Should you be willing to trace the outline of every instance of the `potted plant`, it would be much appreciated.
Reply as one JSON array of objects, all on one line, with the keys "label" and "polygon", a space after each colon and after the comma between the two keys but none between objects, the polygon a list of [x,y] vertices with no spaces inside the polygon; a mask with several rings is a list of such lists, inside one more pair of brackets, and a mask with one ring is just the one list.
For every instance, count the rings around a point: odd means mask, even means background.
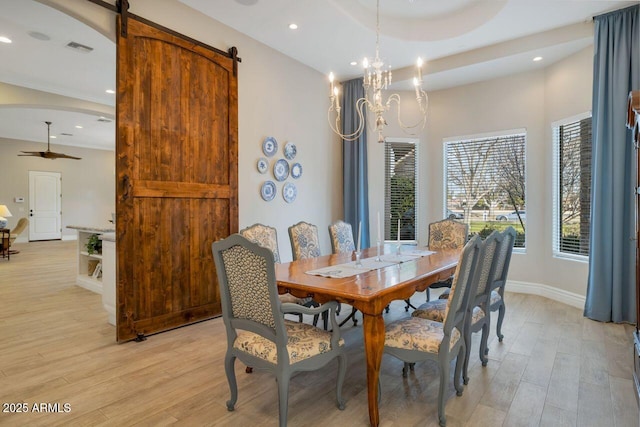
[{"label": "potted plant", "polygon": [[99,235],[97,234],[92,234],[89,238],[86,244],[87,254],[91,255],[95,253],[100,254],[102,249],[102,240],[99,239]]}]

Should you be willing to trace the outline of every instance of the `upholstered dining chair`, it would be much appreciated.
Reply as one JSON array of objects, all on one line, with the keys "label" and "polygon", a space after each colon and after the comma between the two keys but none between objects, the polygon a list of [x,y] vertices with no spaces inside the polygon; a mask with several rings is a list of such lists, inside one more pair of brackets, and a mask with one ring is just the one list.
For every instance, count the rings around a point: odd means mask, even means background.
[{"label": "upholstered dining chair", "polygon": [[[464,384],[468,384],[468,366],[470,354],[472,332],[483,331],[479,351],[479,357],[483,366],[487,366],[488,360],[487,353],[487,345],[490,323],[490,318],[488,309],[491,290],[491,282],[496,266],[497,255],[504,240],[502,234],[495,230],[482,244],[473,280],[475,292],[470,295],[469,306],[465,320],[464,336],[466,351],[463,369],[463,378]],[[439,322],[443,322],[446,314],[448,299],[436,299],[425,303],[418,307],[411,315],[414,316]]]},{"label": "upholstered dining chair", "polygon": [[[256,223],[239,231],[239,234],[251,241],[259,245],[268,249],[272,252],[274,261],[276,263],[280,263],[280,257],[277,236],[277,230],[273,227],[258,223]],[[289,293],[278,295],[282,303],[293,303],[309,307],[316,306],[316,308],[319,304],[310,298],[299,298],[294,296]],[[301,323],[303,318],[302,314],[297,314]],[[318,317],[314,316],[314,325],[317,324]]]},{"label": "upholstered dining chair", "polygon": [[[227,338],[227,348],[224,365],[231,395],[226,404],[229,411],[234,411],[238,396],[235,368],[236,357],[249,366],[266,370],[274,374],[277,380],[279,407],[279,426],[286,426],[287,421],[289,381],[293,373],[319,369],[337,358],[338,364],[336,398],[338,408],[342,410],[345,406],[342,391],[346,370],[346,355],[335,313],[337,303],[332,301],[313,309],[290,303],[281,303],[278,297],[273,251],[252,242],[236,233],[223,240],[211,244],[220,288],[223,317]],[[284,319],[284,314],[294,312],[317,315],[327,311],[332,325],[332,333],[308,324],[293,322]]]},{"label": "upholstered dining chair", "polygon": [[461,374],[466,351],[465,341],[463,338],[466,314],[470,295],[475,292],[473,279],[480,250],[480,237],[474,236],[464,247],[461,254],[452,285],[451,298],[447,300],[447,305],[443,322],[439,322],[414,316],[394,321],[385,326],[385,342],[384,351],[406,363],[403,369],[403,376],[407,376],[407,372],[417,361],[432,360],[438,362],[440,377],[438,397],[438,414],[440,426],[446,426],[444,403],[445,396],[448,386],[450,365],[452,360],[456,359],[454,375],[454,386],[458,396],[462,395],[463,389]]},{"label": "upholstered dining chair", "polygon": [[[445,219],[436,222],[430,223],[429,228],[428,245],[430,250],[457,249],[461,248],[467,243],[469,226],[467,224],[451,219]],[[430,289],[443,288],[450,288],[454,277],[450,277],[445,280],[436,282],[427,287],[426,292],[426,300],[430,302]],[[409,307],[414,308],[409,299],[406,300],[405,311],[408,311]]]},{"label": "upholstered dining chair", "polygon": [[329,233],[332,247],[332,253],[336,254],[341,253],[350,253],[356,250],[352,228],[350,224],[340,220],[338,220],[328,226]]},{"label": "upholstered dining chair", "polygon": [[[333,254],[346,253],[351,253],[356,250],[352,228],[350,224],[340,220],[338,220],[328,226],[328,228]],[[342,326],[350,320],[352,320],[354,326],[357,326],[357,319],[355,316],[357,309],[352,307],[352,311],[339,325]],[[338,311],[339,314],[340,309]]]},{"label": "upholstered dining chair", "polygon": [[293,260],[312,258],[320,256],[321,254],[319,243],[318,229],[315,225],[302,221],[289,227],[288,232],[292,250]]},{"label": "upholstered dining chair", "polygon": [[[503,241],[496,258],[496,265],[490,285],[491,289],[489,304],[489,312],[499,311],[496,329],[496,333],[500,343],[503,341],[502,326],[505,314],[506,308],[504,300],[504,292],[506,284],[510,261],[514,246],[516,237],[516,230],[511,226],[502,231]],[[485,350],[488,354],[488,349]]]},{"label": "upholstered dining chair", "polygon": [[20,252],[17,250],[12,250],[11,247],[19,235],[25,230],[29,223],[29,220],[25,217],[21,217],[15,227],[10,231],[9,246],[9,250],[10,254],[16,254]]}]

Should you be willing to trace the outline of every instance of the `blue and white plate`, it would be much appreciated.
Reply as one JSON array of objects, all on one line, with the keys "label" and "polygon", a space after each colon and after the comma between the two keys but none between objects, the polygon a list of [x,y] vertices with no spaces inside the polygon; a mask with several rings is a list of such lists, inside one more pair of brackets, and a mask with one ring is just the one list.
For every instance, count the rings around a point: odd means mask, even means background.
[{"label": "blue and white plate", "polygon": [[272,181],[267,181],[262,184],[261,190],[261,194],[262,198],[266,201],[270,201],[274,199],[276,194],[276,186],[274,182]]},{"label": "blue and white plate", "polygon": [[273,165],[273,172],[274,176],[277,181],[284,181],[288,177],[289,173],[289,166],[288,162],[284,159],[280,159]]},{"label": "blue and white plate", "polygon": [[300,163],[294,163],[291,167],[291,174],[292,178],[297,179],[302,175],[302,167]]},{"label": "blue and white plate", "polygon": [[262,174],[266,173],[268,169],[268,160],[265,158],[263,157],[259,159],[257,163],[257,167],[258,171]]},{"label": "blue and white plate", "polygon": [[278,144],[275,138],[273,137],[268,137],[263,141],[262,148],[264,153],[267,157],[271,157],[276,153],[278,148]]},{"label": "blue and white plate", "polygon": [[283,196],[284,200],[288,203],[292,203],[296,198],[297,194],[297,189],[294,183],[286,182],[283,188]]},{"label": "blue and white plate", "polygon": [[295,157],[297,153],[297,149],[295,144],[288,142],[285,146],[283,150],[284,152],[284,156],[289,160],[293,160]]}]

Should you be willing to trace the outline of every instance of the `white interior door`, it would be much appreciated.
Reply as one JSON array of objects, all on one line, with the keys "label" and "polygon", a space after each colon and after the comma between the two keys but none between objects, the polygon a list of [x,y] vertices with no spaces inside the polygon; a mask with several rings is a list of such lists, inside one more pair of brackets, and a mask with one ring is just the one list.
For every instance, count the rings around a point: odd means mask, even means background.
[{"label": "white interior door", "polygon": [[44,240],[53,240],[62,238],[61,222],[61,173],[57,172],[29,171],[29,241]]}]

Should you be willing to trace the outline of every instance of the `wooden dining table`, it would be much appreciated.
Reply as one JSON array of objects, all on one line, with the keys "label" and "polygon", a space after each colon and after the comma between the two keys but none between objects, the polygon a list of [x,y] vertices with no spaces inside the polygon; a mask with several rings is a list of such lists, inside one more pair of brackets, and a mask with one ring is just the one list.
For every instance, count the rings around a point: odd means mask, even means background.
[{"label": "wooden dining table", "polygon": [[[320,303],[334,300],[351,305],[362,312],[365,355],[367,366],[367,379],[369,418],[371,426],[379,426],[378,393],[378,381],[385,340],[385,326],[382,314],[384,309],[391,301],[409,299],[415,292],[425,290],[429,285],[447,278],[453,274],[458,263],[460,249],[440,251],[408,261],[344,278],[331,278],[309,274],[305,272],[333,265],[343,264],[355,259],[352,254],[336,254],[301,260],[276,265],[276,278],[280,294],[288,292],[299,297],[311,297]],[[363,258],[375,257],[377,253],[376,247],[363,250]],[[395,245],[385,245],[386,252],[391,253]]]}]

